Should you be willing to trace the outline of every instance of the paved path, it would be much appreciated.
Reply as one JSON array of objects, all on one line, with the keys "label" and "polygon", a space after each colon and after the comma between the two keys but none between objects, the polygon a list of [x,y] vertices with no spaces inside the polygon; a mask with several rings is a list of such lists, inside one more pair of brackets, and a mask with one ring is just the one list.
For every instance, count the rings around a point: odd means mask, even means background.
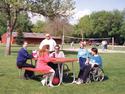
[{"label": "paved path", "polygon": [[[125,51],[115,50],[107,50],[103,51],[100,49],[98,49],[99,53],[125,53]],[[66,48],[68,49],[62,49],[65,51],[72,51],[77,52],[79,50],[77,49],[72,49],[68,48],[70,49]],[[89,49],[88,49],[89,51],[91,50]]]}]

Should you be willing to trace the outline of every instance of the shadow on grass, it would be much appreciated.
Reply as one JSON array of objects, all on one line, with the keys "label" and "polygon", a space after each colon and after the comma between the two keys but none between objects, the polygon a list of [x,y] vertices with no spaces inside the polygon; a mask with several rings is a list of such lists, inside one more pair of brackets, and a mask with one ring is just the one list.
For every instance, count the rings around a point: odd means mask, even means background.
[{"label": "shadow on grass", "polygon": [[5,74],[4,73],[0,73],[0,77],[4,76]]},{"label": "shadow on grass", "polygon": [[67,56],[68,54],[70,55],[73,54],[71,55],[76,55],[77,53],[78,52],[70,51],[63,51]]},{"label": "shadow on grass", "polygon": [[39,82],[40,82],[42,78],[42,75],[36,75],[31,79]]},{"label": "shadow on grass", "polygon": [[109,79],[110,78],[106,75],[105,74],[103,82],[104,81],[105,81]]},{"label": "shadow on grass", "polygon": [[67,73],[69,74],[64,74],[63,81],[65,83],[71,83],[73,80],[73,73]]}]

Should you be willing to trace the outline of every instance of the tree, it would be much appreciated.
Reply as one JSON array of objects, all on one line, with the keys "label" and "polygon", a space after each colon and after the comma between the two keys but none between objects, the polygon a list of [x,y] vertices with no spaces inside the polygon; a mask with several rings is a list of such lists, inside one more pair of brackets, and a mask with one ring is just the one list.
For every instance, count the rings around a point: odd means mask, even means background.
[{"label": "tree", "polygon": [[57,17],[63,17],[61,16],[66,17],[72,14],[72,10],[74,10],[75,6],[74,8],[75,3],[74,0],[27,0],[27,2],[31,7],[30,8],[32,9],[30,9],[33,13],[37,13],[43,15],[45,17],[49,18],[50,20],[54,20],[56,16]]},{"label": "tree", "polygon": [[17,34],[16,41],[16,42],[18,45],[22,45],[24,41],[24,37],[23,32],[19,30]]},{"label": "tree", "polygon": [[77,32],[74,34],[78,34],[79,36],[80,32],[82,32],[81,35],[84,33],[85,36],[83,37],[93,37],[98,38],[113,37],[115,38],[115,42],[118,44],[122,44],[124,43],[125,33],[125,11],[114,10],[112,11],[105,11],[93,12],[91,15],[82,17],[77,25],[75,25],[75,28]]},{"label": "tree", "polygon": [[74,8],[74,4],[73,0],[0,0],[0,12],[5,13],[6,15],[7,22],[6,20],[7,28],[7,40],[5,52],[5,55],[10,55],[11,49],[11,40],[12,32],[14,29],[15,25],[17,21],[17,16],[21,13],[28,12],[26,11],[31,11],[31,12],[40,14],[52,20],[56,17],[58,16],[59,17],[64,16],[68,16],[72,13],[71,12]]},{"label": "tree", "polygon": [[32,32],[31,28],[33,28],[33,25],[31,21],[30,22],[30,18],[29,18],[27,13],[25,12],[23,13],[18,15],[16,24],[15,25],[14,31],[19,31],[19,29],[23,32]]},{"label": "tree", "polygon": [[6,32],[7,26],[6,28],[6,23],[5,14],[0,12],[0,36],[4,33]]},{"label": "tree", "polygon": [[109,31],[110,33],[111,27],[112,13],[111,12],[103,11],[99,11],[101,12],[92,13],[91,15],[91,19],[93,31],[92,31],[94,36],[97,37],[103,37],[103,38],[108,36]]},{"label": "tree", "polygon": [[92,35],[92,25],[91,20],[89,15],[85,15],[87,16],[82,17],[79,22],[78,27],[80,28],[79,33],[80,33],[82,37],[86,37],[90,35],[91,33]]},{"label": "tree", "polygon": [[0,11],[1,13],[5,13],[6,17],[5,15],[6,19],[7,31],[7,43],[6,44],[5,55],[10,55],[11,53],[11,40],[12,32],[14,29],[14,27],[16,23],[18,14],[20,13],[20,11],[24,10],[25,6],[24,0],[0,0]]},{"label": "tree", "polygon": [[58,36],[63,36],[63,34],[67,35],[71,34],[71,33],[73,30],[72,26],[71,26],[66,18],[57,18],[59,17],[56,18],[52,21],[48,21],[45,26],[44,28],[44,32],[47,32],[51,34],[51,35]]},{"label": "tree", "polygon": [[35,32],[40,33],[44,32],[44,29],[46,25],[46,22],[44,22],[39,20],[38,22],[37,20],[37,23],[33,25],[32,30],[32,32]]}]

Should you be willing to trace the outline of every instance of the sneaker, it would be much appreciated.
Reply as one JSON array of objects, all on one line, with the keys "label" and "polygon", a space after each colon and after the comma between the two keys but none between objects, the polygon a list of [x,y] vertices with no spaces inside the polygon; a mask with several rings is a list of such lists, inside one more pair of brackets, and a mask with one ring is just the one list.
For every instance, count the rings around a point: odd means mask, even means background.
[{"label": "sneaker", "polygon": [[82,80],[78,80],[76,83],[77,85],[78,83],[78,85],[83,83],[83,81]]},{"label": "sneaker", "polygon": [[75,84],[78,82],[76,81],[71,82],[74,84]]},{"label": "sneaker", "polygon": [[46,82],[46,79],[42,79],[44,80],[41,80],[42,85],[45,86]]},{"label": "sneaker", "polygon": [[48,84],[48,87],[54,87],[54,85],[50,84]]}]

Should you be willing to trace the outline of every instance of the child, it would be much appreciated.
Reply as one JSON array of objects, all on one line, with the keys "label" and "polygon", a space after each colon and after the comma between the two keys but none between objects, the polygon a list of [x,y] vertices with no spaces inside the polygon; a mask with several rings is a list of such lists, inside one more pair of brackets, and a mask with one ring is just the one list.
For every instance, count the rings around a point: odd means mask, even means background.
[{"label": "child", "polygon": [[53,87],[52,82],[55,72],[50,66],[49,67],[47,63],[50,62],[54,61],[54,58],[50,58],[49,55],[49,45],[44,45],[40,51],[39,50],[39,54],[37,63],[36,68],[39,69],[46,70],[50,72],[50,74],[46,74],[48,75],[44,76],[44,79],[40,82],[44,85],[43,86],[46,84],[47,80],[47,78],[49,78],[49,82],[48,86],[51,87]]},{"label": "child", "polygon": [[91,51],[92,56],[90,58],[90,62],[89,62],[93,68],[95,66],[93,65],[97,65],[101,67],[102,67],[102,61],[101,57],[98,53],[98,49],[96,48],[92,48]]},{"label": "child", "polygon": [[[54,47],[55,51],[50,54],[50,57],[55,58],[65,58],[65,56],[63,52],[64,51],[60,51],[60,47],[61,46],[57,45]],[[50,63],[47,64],[55,70],[57,69],[58,65],[56,64],[54,64],[50,62]]]},{"label": "child", "polygon": [[[34,66],[25,62],[27,62],[27,59],[31,59],[34,57],[32,55],[27,52],[27,48],[28,44],[29,43],[25,42],[24,41],[23,46],[18,52],[17,61],[17,66],[20,68],[25,67],[29,67],[33,68],[36,66]],[[34,76],[34,72],[25,70],[24,77],[24,78],[28,79],[33,77]]]},{"label": "child", "polygon": [[84,70],[84,66],[85,68],[87,61],[88,63],[89,54],[88,50],[85,48],[86,44],[86,42],[85,41],[81,41],[80,44],[80,48],[79,48],[77,57],[78,57],[80,69],[78,76],[78,82],[82,79],[82,75]]}]

